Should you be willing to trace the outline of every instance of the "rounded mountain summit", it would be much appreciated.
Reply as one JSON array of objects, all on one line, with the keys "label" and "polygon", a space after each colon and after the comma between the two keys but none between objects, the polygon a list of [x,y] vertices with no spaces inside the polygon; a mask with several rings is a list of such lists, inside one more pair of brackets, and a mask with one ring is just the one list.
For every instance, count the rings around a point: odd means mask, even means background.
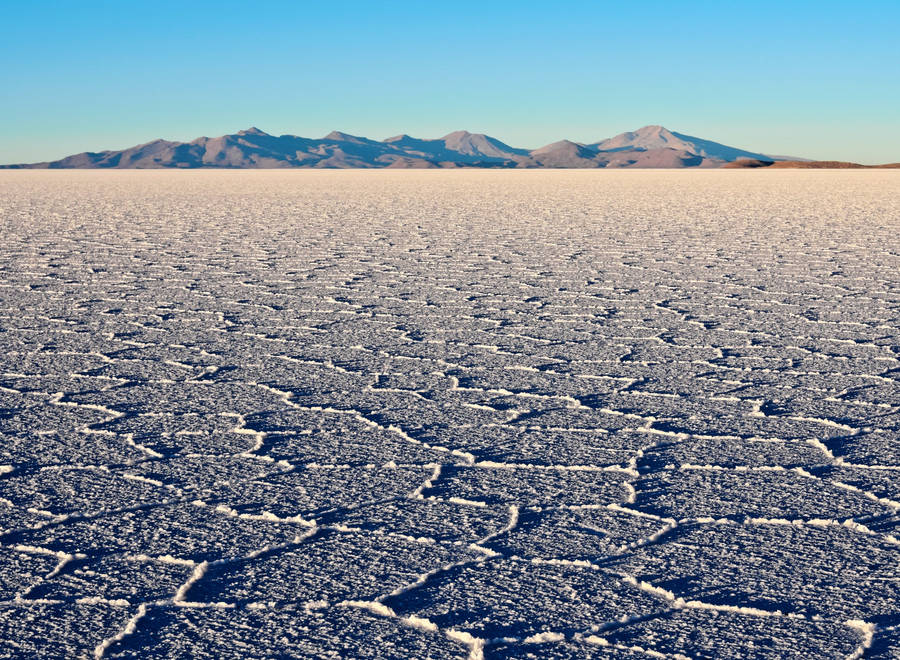
[{"label": "rounded mountain summit", "polygon": [[777,161],[801,160],[766,155],[671,131],[660,125],[652,125],[587,144],[563,140],[532,150],[514,147],[486,134],[456,131],[439,138],[423,139],[403,134],[380,141],[336,131],[317,139],[288,135],[274,136],[256,127],[217,137],[200,137],[188,142],[156,140],[126,149],[79,153],[56,161],[0,166],[8,168],[119,168],[400,168],[650,168],[721,167],[730,163],[753,162],[767,165]]}]

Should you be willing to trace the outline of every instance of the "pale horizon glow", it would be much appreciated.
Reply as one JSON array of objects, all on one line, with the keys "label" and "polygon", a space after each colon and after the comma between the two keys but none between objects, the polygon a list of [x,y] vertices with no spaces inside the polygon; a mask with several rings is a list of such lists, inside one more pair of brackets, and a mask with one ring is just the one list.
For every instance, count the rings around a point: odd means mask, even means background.
[{"label": "pale horizon glow", "polygon": [[788,4],[766,1],[749,5],[647,2],[627,7],[564,2],[549,10],[544,3],[369,3],[342,1],[316,6],[274,1],[248,7],[240,3],[89,2],[51,8],[24,4],[6,8],[0,32],[0,79],[5,96],[0,108],[0,163],[38,162],[82,152],[122,149],[159,138],[178,141],[228,134],[254,125],[267,132],[317,138],[335,130],[380,140],[401,133],[433,139],[458,129],[487,134],[515,147],[533,149],[561,139],[589,143],[649,124],[752,151],[816,159],[846,160],[870,164],[900,161],[900,39],[900,4],[879,0],[862,5],[800,1]]}]

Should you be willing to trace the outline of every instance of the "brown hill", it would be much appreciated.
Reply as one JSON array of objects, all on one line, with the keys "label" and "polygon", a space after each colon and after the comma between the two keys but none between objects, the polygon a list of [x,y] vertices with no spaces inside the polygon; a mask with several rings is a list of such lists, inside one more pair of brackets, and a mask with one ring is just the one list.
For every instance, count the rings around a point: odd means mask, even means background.
[{"label": "brown hill", "polygon": [[731,169],[754,168],[789,169],[866,169],[889,168],[900,168],[900,163],[895,163],[876,165],[865,165],[851,162],[839,161],[767,161],[756,159],[740,159],[721,166],[724,168]]},{"label": "brown hill", "polygon": [[777,169],[853,169],[866,168],[867,166],[856,163],[839,161],[780,161],[772,164],[771,167]]},{"label": "brown hill", "polygon": [[723,169],[731,169],[754,168],[769,167],[773,165],[774,161],[755,159],[744,158],[731,162],[727,163],[722,166]]}]

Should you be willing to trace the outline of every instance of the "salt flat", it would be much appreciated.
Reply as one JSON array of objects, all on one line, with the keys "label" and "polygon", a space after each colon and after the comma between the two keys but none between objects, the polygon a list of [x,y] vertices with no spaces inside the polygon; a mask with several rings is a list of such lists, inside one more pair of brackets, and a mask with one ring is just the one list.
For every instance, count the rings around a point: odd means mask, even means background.
[{"label": "salt flat", "polygon": [[386,658],[900,657],[900,175],[894,172],[803,171],[75,172],[0,173],[0,648],[3,657],[311,657]]}]

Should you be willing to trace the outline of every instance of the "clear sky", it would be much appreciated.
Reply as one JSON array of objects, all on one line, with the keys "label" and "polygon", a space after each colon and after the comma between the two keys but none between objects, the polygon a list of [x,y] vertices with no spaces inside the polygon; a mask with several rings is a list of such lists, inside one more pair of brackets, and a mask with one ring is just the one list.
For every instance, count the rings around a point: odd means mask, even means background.
[{"label": "clear sky", "polygon": [[378,139],[404,132],[419,137],[437,137],[458,129],[487,133],[515,146],[533,148],[563,138],[587,143],[650,124],[760,152],[873,163],[900,160],[900,0],[656,2],[455,0],[275,2],[183,1],[0,0],[0,163],[47,160],[86,150],[119,149],[160,137],[181,140],[232,133],[253,124],[271,133],[320,137],[334,129]]}]

